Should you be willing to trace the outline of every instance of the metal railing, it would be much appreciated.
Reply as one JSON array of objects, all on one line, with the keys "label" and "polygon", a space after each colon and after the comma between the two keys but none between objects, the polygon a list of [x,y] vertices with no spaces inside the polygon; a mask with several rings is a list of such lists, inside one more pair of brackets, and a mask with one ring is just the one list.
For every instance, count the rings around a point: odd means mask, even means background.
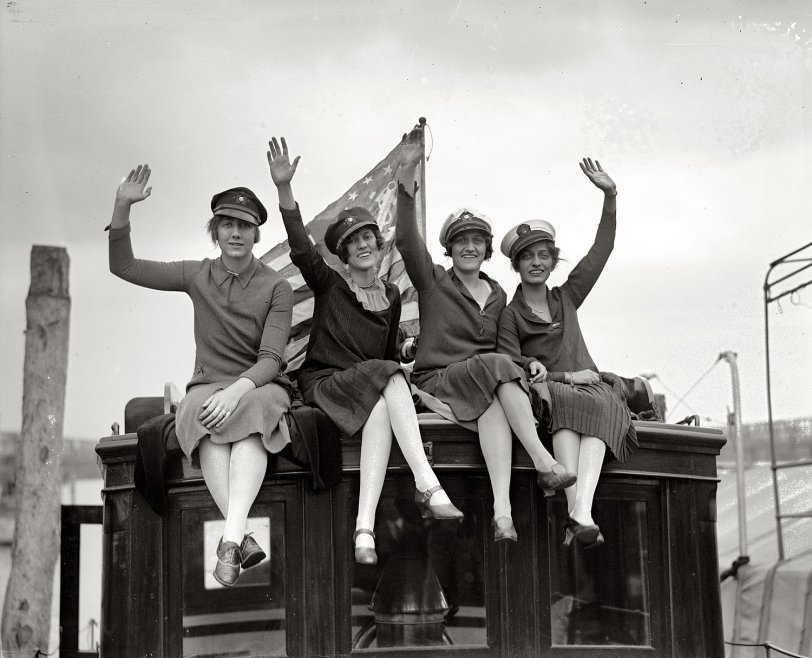
[{"label": "metal railing", "polygon": [[[769,306],[788,296],[793,304],[793,295],[812,283],[812,279],[807,272],[807,277],[798,284],[798,278],[792,279],[812,267],[812,241],[803,246],[770,263],[764,282],[764,309],[767,401],[771,462],[776,519],[779,560],[785,560],[782,520],[788,518],[803,518],[812,517],[812,508],[799,513],[789,514],[781,514],[778,470],[809,465],[812,461],[808,459],[778,462],[776,458],[773,414],[772,405],[769,318]],[[770,277],[777,268],[798,263],[802,264],[790,272],[782,275],[771,281]],[[775,289],[779,284],[785,284],[780,291]]]}]

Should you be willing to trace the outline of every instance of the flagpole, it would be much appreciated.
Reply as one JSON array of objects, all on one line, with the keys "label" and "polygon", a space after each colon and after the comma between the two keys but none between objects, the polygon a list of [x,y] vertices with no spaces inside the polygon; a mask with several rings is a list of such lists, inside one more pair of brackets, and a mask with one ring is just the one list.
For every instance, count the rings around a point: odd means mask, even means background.
[{"label": "flagpole", "polygon": [[422,155],[419,178],[419,185],[421,193],[420,200],[420,221],[419,225],[423,239],[426,241],[426,164],[425,137],[425,129],[427,121],[425,117],[419,117],[418,123],[418,127],[420,131],[420,141],[422,149]]}]

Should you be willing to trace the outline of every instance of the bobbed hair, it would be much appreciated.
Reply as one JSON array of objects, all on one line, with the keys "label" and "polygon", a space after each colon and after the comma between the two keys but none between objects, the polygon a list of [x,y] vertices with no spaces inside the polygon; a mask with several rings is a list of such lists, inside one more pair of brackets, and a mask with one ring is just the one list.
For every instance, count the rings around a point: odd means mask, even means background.
[{"label": "bobbed hair", "polygon": [[[375,237],[378,250],[382,252],[385,242],[378,225],[369,224],[356,229],[359,231],[365,229],[369,229]],[[342,263],[347,264],[349,255],[348,254],[348,246],[351,240],[350,239],[355,231],[352,232],[339,245],[337,254]]]},{"label": "bobbed hair", "polygon": [[[214,215],[208,222],[206,228],[214,245],[218,245],[217,235],[220,224],[224,221],[245,221],[243,220],[237,220],[231,217],[223,215]],[[255,236],[254,243],[258,243],[260,240],[260,231],[258,226],[254,226],[254,232]]]}]

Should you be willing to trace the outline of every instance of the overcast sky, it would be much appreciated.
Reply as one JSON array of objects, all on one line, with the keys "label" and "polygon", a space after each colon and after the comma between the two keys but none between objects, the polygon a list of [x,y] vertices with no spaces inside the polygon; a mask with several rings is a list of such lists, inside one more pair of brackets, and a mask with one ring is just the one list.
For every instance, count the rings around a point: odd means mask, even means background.
[{"label": "overcast sky", "polygon": [[[676,400],[704,375],[722,350],[738,351],[742,385],[742,414],[745,422],[766,419],[762,286],[769,262],[812,240],[812,10],[806,0],[771,2],[626,1],[490,2],[423,0],[408,2],[100,2],[7,2],[0,8],[0,215],[4,227],[0,251],[3,379],[0,430],[20,428],[25,316],[31,245],[64,245],[69,252],[72,305],[65,435],[95,439],[107,434],[131,397],[161,394],[165,380],[183,387],[191,375],[194,354],[190,302],[182,294],[148,291],[117,280],[107,270],[107,224],[118,182],[137,162],[151,164],[153,195],[132,211],[134,250],[138,257],[165,260],[215,256],[204,230],[212,194],[237,184],[253,188],[272,210],[255,253],[261,255],[284,237],[265,160],[266,141],[281,134],[302,160],[293,185],[306,219],[318,213],[371,168],[422,115],[432,128],[426,188],[429,244],[438,262],[446,262],[435,239],[444,216],[460,205],[474,205],[494,220],[497,239],[522,218],[545,218],[555,225],[565,262],[552,278],[559,285],[592,242],[602,199],[576,166],[582,155],[597,157],[619,186],[616,251],[579,315],[588,346],[600,368],[624,374],[655,373],[654,389],[666,393],[674,416],[695,413],[722,423],[732,402],[729,369],[715,366],[677,409]],[[770,311],[773,344],[775,416],[781,418],[812,415],[812,286]],[[498,253],[484,267],[511,295],[519,279]]]}]

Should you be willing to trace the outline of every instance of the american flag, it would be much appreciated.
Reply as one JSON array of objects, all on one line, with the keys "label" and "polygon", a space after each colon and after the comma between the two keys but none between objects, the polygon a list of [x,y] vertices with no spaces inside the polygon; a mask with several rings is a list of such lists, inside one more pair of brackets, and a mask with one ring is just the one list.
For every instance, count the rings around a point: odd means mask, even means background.
[{"label": "american flag", "polygon": [[[358,206],[366,208],[376,219],[386,242],[379,270],[381,278],[396,284],[401,292],[402,308],[400,327],[407,336],[417,335],[419,329],[417,295],[405,271],[401,256],[394,246],[397,192],[398,146],[337,199],[305,225],[311,239],[330,266],[342,275],[347,276],[344,266],[337,257],[330,253],[324,244],[324,234],[341,210]],[[311,326],[314,302],[312,292],[305,284],[299,269],[291,262],[288,240],[275,246],[262,256],[261,260],[287,278],[294,289],[294,303],[291,335],[286,348],[287,373],[292,374],[299,369],[304,359]],[[421,228],[421,234],[425,235],[424,162],[418,165],[417,178],[421,182],[415,201],[418,224]]]}]

